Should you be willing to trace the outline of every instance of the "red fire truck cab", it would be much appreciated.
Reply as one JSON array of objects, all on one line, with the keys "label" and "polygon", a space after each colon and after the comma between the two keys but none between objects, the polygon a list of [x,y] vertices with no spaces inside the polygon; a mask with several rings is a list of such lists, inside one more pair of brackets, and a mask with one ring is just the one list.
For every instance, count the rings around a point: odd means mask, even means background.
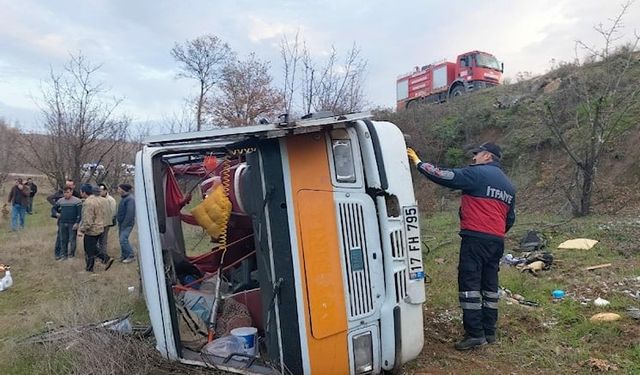
[{"label": "red fire truck cab", "polygon": [[397,109],[402,110],[421,103],[436,103],[445,101],[449,98],[461,95],[470,92],[500,84],[502,78],[503,66],[494,56],[488,53],[479,51],[471,51],[458,56],[455,62],[443,61],[420,67],[416,66],[412,72],[399,76],[397,80]]}]

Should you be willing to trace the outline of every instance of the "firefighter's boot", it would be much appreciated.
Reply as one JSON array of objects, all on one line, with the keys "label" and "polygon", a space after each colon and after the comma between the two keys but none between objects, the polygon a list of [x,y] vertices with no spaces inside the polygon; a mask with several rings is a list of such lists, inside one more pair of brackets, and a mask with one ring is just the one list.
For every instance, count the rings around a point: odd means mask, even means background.
[{"label": "firefighter's boot", "polygon": [[472,337],[465,337],[463,340],[455,344],[455,349],[462,351],[471,349],[482,346],[487,344],[487,340],[483,337],[476,338]]}]

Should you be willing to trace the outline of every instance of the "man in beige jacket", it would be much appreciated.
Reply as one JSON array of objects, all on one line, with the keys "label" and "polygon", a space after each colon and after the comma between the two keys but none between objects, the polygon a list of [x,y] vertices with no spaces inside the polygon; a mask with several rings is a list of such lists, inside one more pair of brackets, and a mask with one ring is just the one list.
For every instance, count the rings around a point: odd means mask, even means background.
[{"label": "man in beige jacket", "polygon": [[113,259],[107,255],[98,252],[97,244],[99,237],[104,232],[104,212],[103,205],[98,197],[93,194],[94,187],[88,183],[81,186],[81,196],[84,200],[82,208],[82,216],[78,231],[84,235],[84,247],[87,272],[94,272],[94,266],[95,258],[98,257],[105,265],[105,270],[109,269],[113,263]]}]

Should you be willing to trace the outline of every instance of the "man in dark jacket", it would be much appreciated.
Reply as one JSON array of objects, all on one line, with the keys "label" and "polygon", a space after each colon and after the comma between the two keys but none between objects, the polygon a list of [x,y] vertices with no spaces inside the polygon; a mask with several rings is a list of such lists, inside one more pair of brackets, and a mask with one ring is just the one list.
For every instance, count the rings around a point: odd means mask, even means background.
[{"label": "man in dark jacket", "polygon": [[[80,199],[81,197],[80,192],[75,188],[75,184],[73,180],[67,179],[65,182],[65,188],[61,189],[46,197],[47,201],[51,204],[51,217],[57,218],[57,212],[55,208],[56,203],[64,196],[64,189],[68,187],[72,188],[72,196]],[[61,254],[60,240],[59,231],[56,239],[54,249],[55,247],[54,254]],[[74,230],[74,239],[77,235],[77,230]]]},{"label": "man in dark jacket", "polygon": [[116,216],[119,227],[119,240],[121,248],[121,262],[126,263],[131,263],[134,259],[134,253],[129,241],[129,236],[135,223],[135,200],[133,195],[131,192],[132,186],[128,184],[120,184],[118,187],[118,193],[120,194],[121,198]]},{"label": "man in dark jacket", "polygon": [[73,189],[70,187],[65,187],[64,192],[64,196],[57,201],[54,207],[58,221],[58,233],[60,245],[56,249],[55,256],[56,260],[65,260],[69,257],[74,257],[76,249],[76,239],[78,227],[81,218],[82,200],[73,196]]},{"label": "man in dark jacket", "polygon": [[33,200],[35,195],[36,195],[38,187],[37,186],[33,181],[32,178],[28,178],[26,184],[30,189],[30,194],[26,211],[26,213],[31,215],[33,212]]},{"label": "man in dark jacket", "polygon": [[30,191],[28,187],[23,184],[22,178],[17,178],[14,185],[11,190],[7,202],[12,205],[11,226],[12,231],[16,231],[24,228],[25,217]]},{"label": "man in dark jacket", "polygon": [[463,312],[463,323],[466,334],[464,339],[454,346],[460,351],[495,342],[498,313],[498,279],[499,263],[504,251],[504,235],[515,222],[515,187],[501,169],[500,161],[502,154],[500,147],[492,143],[485,143],[473,150],[473,164],[464,168],[447,170],[438,168],[431,164],[422,162],[412,148],[407,150],[408,156],[417,168],[419,172],[435,183],[449,188],[462,190],[461,206],[459,211],[461,244],[458,271],[459,301]]}]

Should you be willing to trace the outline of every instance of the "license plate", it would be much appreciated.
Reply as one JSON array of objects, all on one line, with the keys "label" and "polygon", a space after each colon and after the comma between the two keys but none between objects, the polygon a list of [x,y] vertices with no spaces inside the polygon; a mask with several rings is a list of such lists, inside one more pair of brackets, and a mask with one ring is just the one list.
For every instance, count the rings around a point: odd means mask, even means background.
[{"label": "license plate", "polygon": [[410,280],[424,279],[425,276],[423,267],[420,232],[419,217],[417,206],[416,205],[403,207],[403,215],[405,231],[405,244],[408,251],[409,269]]}]

